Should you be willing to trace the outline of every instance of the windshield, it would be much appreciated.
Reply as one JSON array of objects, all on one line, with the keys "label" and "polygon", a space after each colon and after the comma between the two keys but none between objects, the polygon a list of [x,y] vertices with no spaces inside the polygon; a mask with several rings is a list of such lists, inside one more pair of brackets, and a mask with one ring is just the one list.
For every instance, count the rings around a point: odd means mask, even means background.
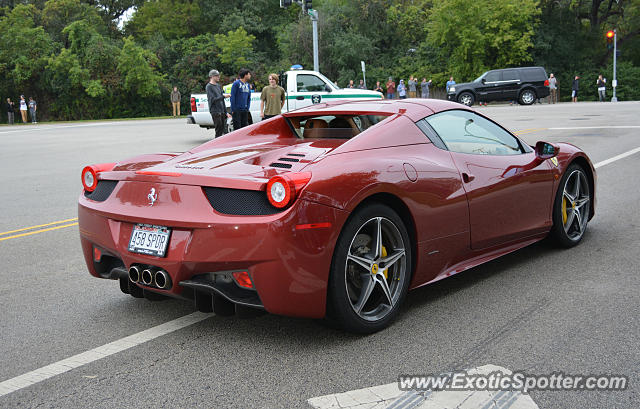
[{"label": "windshield", "polygon": [[483,77],[488,73],[486,72],[484,73],[480,76],[473,81],[475,82],[480,82]]},{"label": "windshield", "polygon": [[357,135],[372,126],[387,118],[388,115],[323,115],[321,116],[297,116],[287,118],[289,121],[298,138],[307,139],[325,138],[334,139],[349,139]]}]

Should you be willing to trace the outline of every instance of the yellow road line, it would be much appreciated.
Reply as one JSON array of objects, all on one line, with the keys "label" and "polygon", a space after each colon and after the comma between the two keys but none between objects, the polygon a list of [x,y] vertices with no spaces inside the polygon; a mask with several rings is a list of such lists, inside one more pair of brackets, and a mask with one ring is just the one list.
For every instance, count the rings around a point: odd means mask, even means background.
[{"label": "yellow road line", "polygon": [[77,221],[74,223],[66,224],[49,228],[45,229],[38,230],[30,232],[14,235],[0,238],[0,241],[8,240],[10,239],[22,237],[31,235],[45,232],[59,229],[78,225]]},{"label": "yellow road line", "polygon": [[534,132],[539,131],[547,130],[549,128],[533,128],[531,129],[526,129],[514,132],[516,135],[520,135]]},{"label": "yellow road line", "polygon": [[77,218],[72,218],[70,219],[62,220],[44,224],[13,230],[0,233],[0,237],[4,235],[18,232],[28,230],[49,226],[62,223],[65,223],[78,220]]}]

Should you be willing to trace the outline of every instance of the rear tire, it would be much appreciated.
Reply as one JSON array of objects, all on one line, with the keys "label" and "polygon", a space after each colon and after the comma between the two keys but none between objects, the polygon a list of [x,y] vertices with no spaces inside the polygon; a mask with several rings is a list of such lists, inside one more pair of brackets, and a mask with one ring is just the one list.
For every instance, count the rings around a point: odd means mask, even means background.
[{"label": "rear tire", "polygon": [[572,164],[566,170],[560,182],[554,202],[553,213],[553,226],[551,232],[551,236],[559,246],[567,248],[577,245],[582,239],[586,231],[590,212],[591,200],[592,198],[589,180],[583,168],[576,164]]},{"label": "rear tire", "polygon": [[412,247],[408,233],[400,217],[390,207],[376,203],[364,206],[353,214],[344,227],[335,247],[330,274],[327,305],[330,318],[347,331],[363,334],[373,333],[385,328],[394,320],[407,293],[412,271]]},{"label": "rear tire", "polygon": [[537,97],[534,91],[530,89],[526,89],[521,92],[519,99],[520,103],[524,105],[532,105],[535,101]]}]

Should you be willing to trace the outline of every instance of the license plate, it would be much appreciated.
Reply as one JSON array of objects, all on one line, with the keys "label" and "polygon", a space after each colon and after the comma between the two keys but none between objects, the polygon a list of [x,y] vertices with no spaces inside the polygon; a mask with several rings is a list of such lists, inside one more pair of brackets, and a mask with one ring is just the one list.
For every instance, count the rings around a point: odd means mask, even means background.
[{"label": "license plate", "polygon": [[171,232],[170,228],[162,226],[158,226],[146,224],[136,224],[133,229],[128,248],[130,252],[145,254],[160,257],[164,257],[168,245]]}]

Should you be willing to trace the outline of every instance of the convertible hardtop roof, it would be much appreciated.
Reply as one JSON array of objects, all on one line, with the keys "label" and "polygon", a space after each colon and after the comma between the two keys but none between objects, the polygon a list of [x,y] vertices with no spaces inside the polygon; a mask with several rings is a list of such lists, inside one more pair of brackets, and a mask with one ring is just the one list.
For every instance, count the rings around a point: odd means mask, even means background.
[{"label": "convertible hardtop roof", "polygon": [[335,114],[352,115],[356,114],[365,115],[386,114],[391,115],[395,114],[406,115],[414,120],[418,120],[434,113],[452,109],[469,109],[466,106],[456,103],[443,100],[431,99],[424,99],[412,98],[414,99],[390,100],[337,101],[324,102],[282,114],[286,117]]}]

